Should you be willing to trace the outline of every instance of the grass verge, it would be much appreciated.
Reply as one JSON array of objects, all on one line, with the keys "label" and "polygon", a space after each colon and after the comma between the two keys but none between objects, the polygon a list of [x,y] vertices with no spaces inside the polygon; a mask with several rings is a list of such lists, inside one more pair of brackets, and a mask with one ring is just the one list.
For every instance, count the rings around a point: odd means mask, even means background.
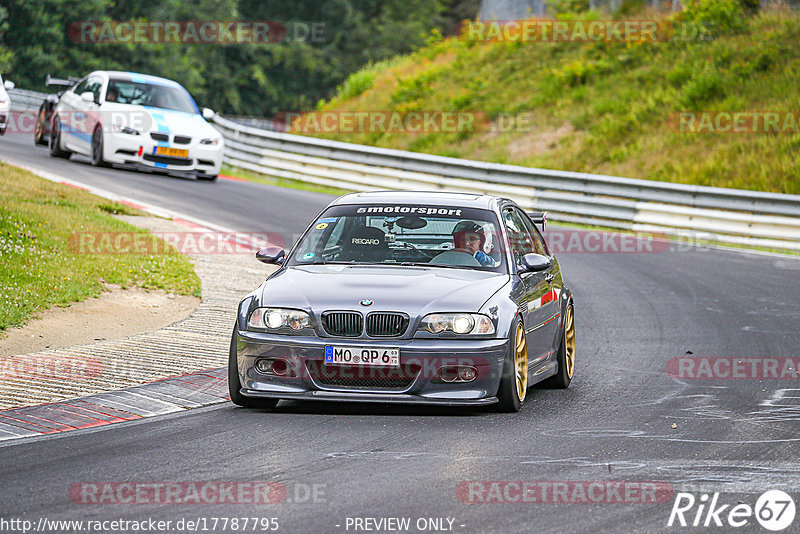
[{"label": "grass verge", "polygon": [[45,180],[19,168],[0,163],[0,312],[0,330],[24,324],[33,315],[54,305],[61,306],[98,296],[105,288],[105,284],[115,284],[124,287],[134,285],[147,289],[156,289],[200,297],[200,281],[188,259],[170,247],[168,252],[154,255],[132,254],[82,254],[70,244],[81,232],[150,233],[114,218],[113,214],[140,214],[132,208],[100,198],[83,191]]},{"label": "grass verge", "polygon": [[[480,41],[463,38],[431,39],[428,45],[414,53],[369,66],[349,78],[330,101],[320,103],[318,112],[376,111],[380,113],[443,112],[474,113],[473,130],[424,131],[420,133],[352,127],[333,132],[293,131],[342,141],[493,162],[711,186],[800,194],[800,130],[797,112],[800,107],[800,14],[794,10],[766,10],[754,15],[747,14],[735,0],[688,2],[686,10],[671,16],[648,11],[624,14],[625,20],[660,20],[676,30],[676,37],[654,41],[595,41],[547,42],[532,40]],[[775,113],[781,118],[777,130],[764,124],[753,131],[725,132],[725,118],[739,112]],[[608,19],[608,15],[589,12],[570,16],[575,20]],[[681,129],[679,118],[690,112],[696,128]],[[699,128],[702,116],[723,127]]]}]

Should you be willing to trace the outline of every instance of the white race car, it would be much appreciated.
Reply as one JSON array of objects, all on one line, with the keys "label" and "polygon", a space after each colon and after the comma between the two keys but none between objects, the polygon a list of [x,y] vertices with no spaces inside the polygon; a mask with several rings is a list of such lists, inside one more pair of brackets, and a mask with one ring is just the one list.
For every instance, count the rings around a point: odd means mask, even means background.
[{"label": "white race car", "polygon": [[50,153],[53,157],[69,157],[73,152],[89,156],[94,166],[107,166],[114,163],[141,165],[166,171],[177,171],[194,174],[199,180],[215,180],[220,171],[224,144],[222,135],[206,121],[215,115],[209,108],[199,109],[189,93],[178,83],[164,78],[128,72],[96,71],[77,82],[73,87],[63,93],[51,115],[49,143]]},{"label": "white race car", "polygon": [[4,135],[8,125],[10,110],[10,99],[6,90],[13,89],[15,86],[13,82],[9,81],[3,81],[2,76],[0,76],[0,135]]}]

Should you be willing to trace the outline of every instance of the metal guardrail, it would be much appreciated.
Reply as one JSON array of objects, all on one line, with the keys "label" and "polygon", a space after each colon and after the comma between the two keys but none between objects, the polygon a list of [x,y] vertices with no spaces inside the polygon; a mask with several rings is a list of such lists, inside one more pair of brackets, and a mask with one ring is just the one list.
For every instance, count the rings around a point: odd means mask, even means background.
[{"label": "metal guardrail", "polygon": [[526,209],[548,211],[549,220],[598,225],[642,232],[673,234],[691,234],[691,238],[750,245],[800,250],[800,195],[791,195],[670,183],[582,173],[541,169],[452,158],[352,144],[257,129],[217,116],[214,124],[226,139],[224,159],[228,165],[270,176],[286,178],[357,191],[385,189],[444,190],[502,195],[513,199]]},{"label": "metal guardrail", "polygon": [[[241,117],[231,120],[218,115],[213,122],[226,140],[224,160],[228,165],[268,176],[285,178],[356,191],[387,189],[473,192],[506,196],[517,202],[526,210],[548,211],[549,220],[589,224],[642,232],[688,235],[692,238],[748,245],[800,250],[800,195],[791,195],[670,183],[593,174],[541,169],[444,157],[340,142],[270,131],[243,124]],[[46,94],[15,88],[9,92],[13,111],[36,111]]]},{"label": "metal guardrail", "polygon": [[7,90],[11,104],[10,109],[15,112],[34,111],[38,111],[39,108],[43,100],[47,95],[46,93],[17,89]]}]

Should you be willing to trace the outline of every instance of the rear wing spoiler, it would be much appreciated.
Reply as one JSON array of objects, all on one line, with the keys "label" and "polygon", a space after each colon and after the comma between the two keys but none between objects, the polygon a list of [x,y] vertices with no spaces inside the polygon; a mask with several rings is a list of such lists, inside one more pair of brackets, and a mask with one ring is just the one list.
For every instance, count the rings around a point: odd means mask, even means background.
[{"label": "rear wing spoiler", "polygon": [[71,87],[75,85],[81,78],[71,76],[66,79],[62,79],[53,77],[48,74],[45,81],[45,86],[58,86]]},{"label": "rear wing spoiler", "polygon": [[547,218],[547,212],[528,212],[527,214],[534,223],[540,227],[542,231],[545,231]]}]

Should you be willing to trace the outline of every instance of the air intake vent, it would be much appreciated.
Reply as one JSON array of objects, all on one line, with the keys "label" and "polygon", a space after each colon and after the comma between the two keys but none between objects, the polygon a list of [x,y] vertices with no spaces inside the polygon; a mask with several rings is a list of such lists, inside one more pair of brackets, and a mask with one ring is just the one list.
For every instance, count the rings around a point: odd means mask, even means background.
[{"label": "air intake vent", "polygon": [[377,312],[367,315],[366,325],[367,335],[374,337],[394,337],[401,336],[406,330],[410,319],[405,314],[395,313],[383,313]]},{"label": "air intake vent", "polygon": [[166,134],[162,133],[151,132],[150,135],[153,140],[164,142],[168,142],[169,138],[170,137]]},{"label": "air intake vent", "polygon": [[169,165],[184,166],[188,166],[192,165],[193,161],[192,159],[179,158],[167,156],[145,154],[141,157],[145,160],[157,163],[161,163]]},{"label": "air intake vent", "polygon": [[176,144],[189,144],[191,141],[191,137],[185,136],[176,136],[178,135],[174,136],[173,141]]},{"label": "air intake vent", "polygon": [[327,333],[333,336],[348,337],[356,337],[360,336],[363,330],[363,318],[361,314],[356,312],[327,312],[322,315],[322,323],[324,328]]},{"label": "air intake vent", "polygon": [[420,372],[421,366],[413,364],[403,365],[399,368],[364,367],[350,366],[327,365],[318,360],[307,360],[306,367],[310,376],[321,388],[344,390],[354,389],[363,390],[400,392],[408,389],[412,384]]}]

